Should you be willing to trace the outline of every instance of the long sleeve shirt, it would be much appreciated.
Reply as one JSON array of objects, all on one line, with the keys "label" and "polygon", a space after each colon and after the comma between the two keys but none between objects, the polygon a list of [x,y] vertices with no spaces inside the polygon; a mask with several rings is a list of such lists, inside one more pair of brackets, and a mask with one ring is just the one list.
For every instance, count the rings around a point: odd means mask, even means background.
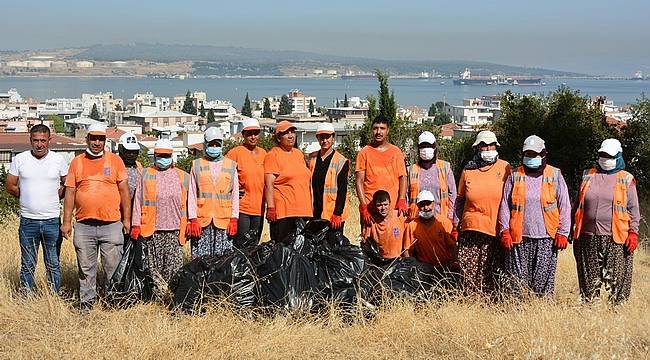
[{"label": "long sleeve shirt", "polygon": [[[584,204],[584,213],[581,233],[588,235],[612,235],[611,227],[612,221],[614,189],[616,185],[616,174],[595,173],[591,183],[585,195]],[[628,188],[627,195],[627,208],[630,215],[629,229],[633,232],[639,233],[640,215],[638,197],[634,181]]]},{"label": "long sleeve shirt", "polygon": [[[323,200],[325,180],[334,152],[333,152],[323,160],[320,156],[316,156],[316,160],[312,177],[313,202],[314,216],[316,218],[320,218],[323,210]],[[337,194],[334,211],[334,215],[342,215],[344,210],[348,187],[349,161],[346,161],[339,173],[337,177]]]},{"label": "long sleeve shirt", "polygon": [[[420,191],[425,190],[432,192],[434,199],[434,209],[435,213],[440,213],[441,209],[440,200],[440,186],[438,176],[438,167],[434,165],[427,169],[421,167],[419,174],[419,187]],[[450,170],[445,176],[448,189],[448,203],[449,205],[447,214],[444,214],[457,226],[457,222],[454,217],[455,207],[455,203],[457,196],[457,191],[455,179],[452,171]]]},{"label": "long sleeve shirt", "polygon": [[[197,184],[194,176],[190,176],[188,196],[188,219],[197,219]],[[237,176],[233,176],[232,179],[233,184],[232,191],[232,207],[231,218],[239,218],[239,182]],[[218,161],[213,161],[209,162],[213,181],[217,181],[219,175],[223,164],[223,160]]]},{"label": "long sleeve shirt", "polygon": [[[524,209],[523,232],[523,237],[534,238],[547,238],[551,235],[547,233],[544,221],[543,210],[541,204],[541,191],[543,176],[534,177],[526,175],[525,183],[526,185],[526,197]],[[571,223],[571,206],[566,183],[561,173],[558,180],[557,193],[557,204],[559,212],[559,227],[557,233],[566,236],[569,234]],[[511,174],[505,182],[503,192],[503,196],[500,207],[498,220],[499,224],[499,234],[509,228],[510,214],[512,203],[511,197],[513,188],[513,178]]]},{"label": "long sleeve shirt", "polygon": [[[155,230],[180,230],[181,204],[181,186],[180,179],[177,172],[170,168],[170,169],[162,171],[158,171],[156,175],[156,223]],[[142,206],[141,200],[142,194],[142,181],[138,181],[136,185],[132,214],[132,226],[141,226]]]}]

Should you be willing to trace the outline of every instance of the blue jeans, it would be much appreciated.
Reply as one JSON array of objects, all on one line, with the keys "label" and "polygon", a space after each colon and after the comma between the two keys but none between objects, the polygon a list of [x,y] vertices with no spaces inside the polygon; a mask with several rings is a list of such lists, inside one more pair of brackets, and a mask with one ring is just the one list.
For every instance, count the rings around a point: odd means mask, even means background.
[{"label": "blue jeans", "polygon": [[36,269],[38,249],[40,244],[43,243],[43,254],[47,276],[48,284],[53,292],[58,293],[61,285],[61,270],[59,257],[60,253],[62,239],[60,231],[60,219],[56,218],[44,219],[43,220],[20,217],[19,236],[21,251],[21,259],[20,282],[23,289],[31,292],[34,288],[34,274]]}]

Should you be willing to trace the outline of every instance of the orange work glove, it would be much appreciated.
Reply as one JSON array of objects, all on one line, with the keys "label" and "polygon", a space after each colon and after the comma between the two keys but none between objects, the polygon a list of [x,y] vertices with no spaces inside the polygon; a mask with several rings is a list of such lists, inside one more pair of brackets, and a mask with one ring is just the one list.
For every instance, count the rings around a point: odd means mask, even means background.
[{"label": "orange work glove", "polygon": [[368,226],[370,225],[372,221],[372,217],[368,209],[368,205],[364,204],[360,204],[359,207],[360,217],[364,224]]},{"label": "orange work glove", "polygon": [[330,219],[330,227],[333,229],[340,229],[342,226],[342,220],[341,216],[333,214]]},{"label": "orange work glove", "polygon": [[190,236],[190,237],[199,238],[201,235],[202,230],[200,224],[199,224],[197,219],[191,219],[189,224],[187,225],[186,230],[186,234]]},{"label": "orange work glove", "polygon": [[277,220],[277,216],[276,209],[273,207],[269,207],[268,209],[267,207],[266,218],[269,222],[273,222]]},{"label": "orange work glove", "polygon": [[625,246],[631,255],[632,255],[638,246],[638,234],[633,232],[629,232],[627,238],[625,242]]},{"label": "orange work glove", "polygon": [[399,213],[404,216],[407,216],[409,212],[408,207],[406,201],[406,199],[402,198],[397,201],[395,209],[398,210]]},{"label": "orange work glove", "polygon": [[512,249],[513,243],[512,238],[508,228],[502,232],[501,237],[501,243],[502,247],[508,250]]},{"label": "orange work glove", "polygon": [[233,235],[234,237],[237,233],[238,223],[238,218],[231,218],[227,228],[227,234],[232,237]]},{"label": "orange work glove", "polygon": [[141,232],[141,227],[139,226],[133,226],[131,229],[130,234],[130,238],[133,240],[138,240],[139,236]]},{"label": "orange work glove", "polygon": [[554,240],[554,246],[559,250],[563,250],[567,248],[568,244],[568,240],[566,236],[560,234],[556,234],[556,236]]}]

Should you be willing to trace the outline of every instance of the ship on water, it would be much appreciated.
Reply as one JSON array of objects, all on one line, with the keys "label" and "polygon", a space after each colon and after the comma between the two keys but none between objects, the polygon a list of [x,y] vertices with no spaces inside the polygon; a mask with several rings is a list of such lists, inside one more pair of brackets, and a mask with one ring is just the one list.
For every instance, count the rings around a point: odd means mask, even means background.
[{"label": "ship on water", "polygon": [[453,85],[500,85],[539,86],[544,85],[540,77],[514,76],[493,75],[489,76],[472,76],[470,69],[467,68],[459,74],[459,78],[453,80]]},{"label": "ship on water", "polygon": [[346,80],[374,80],[377,78],[375,73],[356,73],[349,71],[346,72],[346,73],[340,76],[341,79]]}]

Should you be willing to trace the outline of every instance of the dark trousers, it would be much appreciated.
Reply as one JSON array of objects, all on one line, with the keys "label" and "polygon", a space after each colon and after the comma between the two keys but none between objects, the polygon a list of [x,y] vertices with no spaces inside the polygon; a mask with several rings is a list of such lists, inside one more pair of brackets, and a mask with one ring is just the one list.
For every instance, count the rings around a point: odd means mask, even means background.
[{"label": "dark trousers", "polygon": [[288,217],[286,218],[282,218],[270,223],[270,232],[271,240],[276,242],[288,244],[292,242],[294,238],[293,234],[296,232],[298,220],[303,219],[307,222],[308,218],[300,217]]},{"label": "dark trousers", "polygon": [[238,222],[238,235],[242,235],[242,236],[252,230],[257,230],[257,242],[259,243],[261,236],[263,225],[263,220],[262,216],[248,215],[240,212]]}]

